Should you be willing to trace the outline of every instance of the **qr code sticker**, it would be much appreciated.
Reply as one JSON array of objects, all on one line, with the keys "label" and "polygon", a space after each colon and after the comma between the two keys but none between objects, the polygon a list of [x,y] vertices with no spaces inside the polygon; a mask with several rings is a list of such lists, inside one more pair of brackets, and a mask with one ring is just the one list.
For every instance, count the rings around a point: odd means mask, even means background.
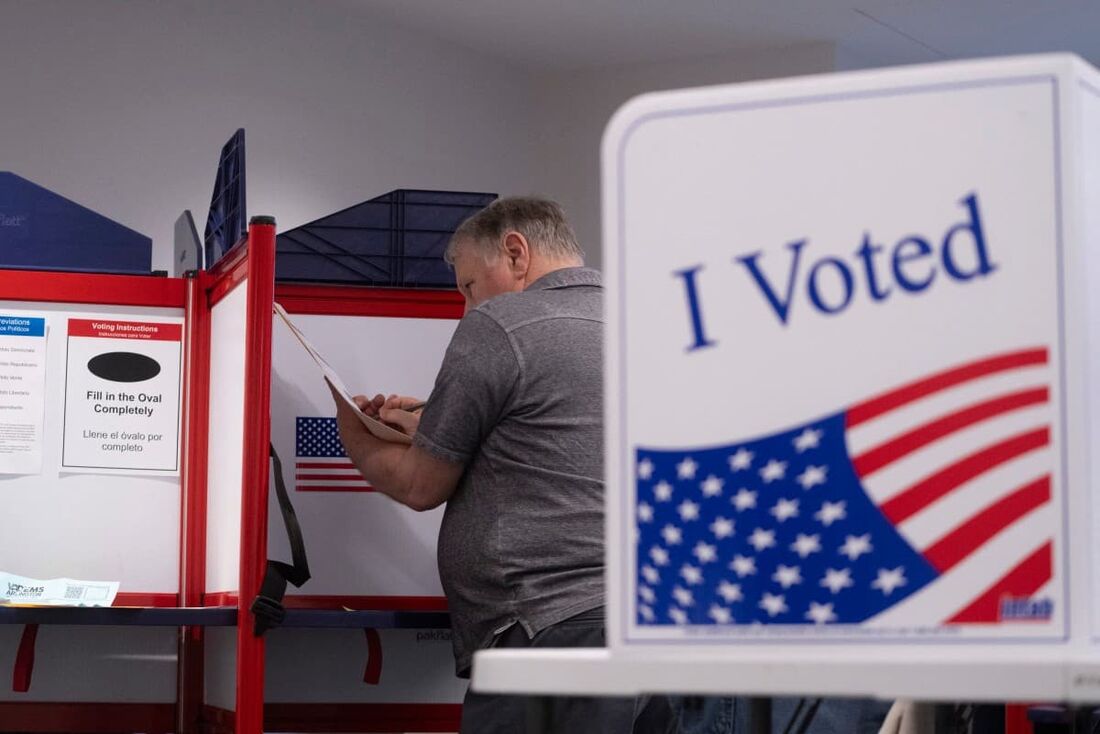
[{"label": "qr code sticker", "polygon": [[88,601],[100,601],[108,599],[109,587],[105,586],[88,586],[86,589],[86,593],[84,598]]},{"label": "qr code sticker", "polygon": [[82,598],[84,591],[83,587],[77,586],[66,586],[65,597],[66,600],[78,600]]}]

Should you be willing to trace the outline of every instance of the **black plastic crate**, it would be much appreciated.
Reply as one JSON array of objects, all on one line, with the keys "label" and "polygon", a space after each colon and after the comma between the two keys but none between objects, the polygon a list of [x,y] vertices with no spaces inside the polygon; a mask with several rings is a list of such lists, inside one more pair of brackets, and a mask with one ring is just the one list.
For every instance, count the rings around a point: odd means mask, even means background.
[{"label": "black plastic crate", "polygon": [[454,288],[453,272],[443,259],[443,254],[452,234],[463,221],[497,199],[497,194],[400,189],[374,198],[278,235],[276,241],[276,280],[286,282],[320,282],[398,287]]}]

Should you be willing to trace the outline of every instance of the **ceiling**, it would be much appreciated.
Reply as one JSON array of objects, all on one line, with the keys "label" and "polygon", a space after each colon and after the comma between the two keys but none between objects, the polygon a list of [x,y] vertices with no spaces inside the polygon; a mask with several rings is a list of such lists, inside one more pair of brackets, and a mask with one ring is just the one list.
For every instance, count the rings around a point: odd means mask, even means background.
[{"label": "ceiling", "polygon": [[863,65],[874,66],[956,58],[1050,51],[1072,51],[1100,64],[1100,3],[1095,0],[705,0],[343,0],[348,7],[534,71],[564,70],[754,52],[805,43],[833,43]]}]

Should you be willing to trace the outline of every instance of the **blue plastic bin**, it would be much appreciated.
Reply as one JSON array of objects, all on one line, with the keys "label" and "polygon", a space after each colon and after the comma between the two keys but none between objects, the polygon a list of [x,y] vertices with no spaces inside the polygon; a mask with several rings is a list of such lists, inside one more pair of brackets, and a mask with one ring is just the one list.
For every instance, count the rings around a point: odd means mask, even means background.
[{"label": "blue plastic bin", "polygon": [[442,257],[451,235],[461,223],[496,199],[497,194],[401,189],[374,198],[278,235],[276,242],[276,279],[285,282],[317,282],[399,287],[454,288],[453,273]]},{"label": "blue plastic bin", "polygon": [[125,274],[150,274],[152,251],[151,239],[21,177],[9,172],[0,172],[0,268],[73,271]]}]

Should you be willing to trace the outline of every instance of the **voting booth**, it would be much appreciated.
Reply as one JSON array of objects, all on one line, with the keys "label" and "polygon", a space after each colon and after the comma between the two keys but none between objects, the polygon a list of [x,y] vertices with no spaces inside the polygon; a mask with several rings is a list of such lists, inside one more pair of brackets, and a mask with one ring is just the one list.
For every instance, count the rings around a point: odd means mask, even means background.
[{"label": "voting booth", "polygon": [[603,150],[604,254],[608,298],[606,370],[608,651],[483,651],[474,660],[475,691],[587,693],[677,692],[899,697],[929,700],[1100,700],[1096,430],[1100,408],[1100,74],[1073,56],[1051,55],[849,73],[646,95],[620,109],[606,131]]},{"label": "voting booth", "polygon": [[[304,282],[313,272],[277,249],[273,218],[256,217],[246,235],[206,269],[174,278],[77,273],[0,271],[0,472],[11,531],[0,535],[0,662],[12,665],[12,689],[0,691],[0,731],[276,732],[457,730],[467,681],[456,678],[447,610],[436,567],[435,547],[442,510],[416,514],[368,486],[345,455],[336,428],[332,398],[316,365],[280,319],[274,319],[276,260],[299,277],[278,286],[278,300],[301,331],[355,389],[427,396],[465,302],[455,290],[377,288]],[[402,284],[430,265],[437,272],[449,230],[496,195],[411,191],[371,200],[395,211],[383,229],[391,239],[412,232],[386,268],[405,273],[402,257],[415,259]],[[307,583],[284,598],[266,597],[270,560],[293,559]],[[312,562],[308,571],[301,550],[292,553],[276,491],[283,478]],[[240,174],[227,205],[217,184],[212,211],[244,205],[241,130],[222,154]],[[44,609],[47,588],[63,596]],[[94,238],[85,243],[91,260],[100,246]],[[81,248],[70,233],[53,237]]]},{"label": "voting booth", "polygon": [[[336,721],[344,731],[457,731],[467,681],[455,677],[450,631],[436,563],[436,540],[443,507],[420,514],[395,502],[369,486],[348,459],[338,438],[332,396],[313,360],[279,317],[273,325],[271,425],[272,442],[283,461],[284,471],[308,551],[312,578],[302,589],[289,589],[284,602],[289,609],[333,613],[338,629],[276,629],[268,634],[267,703],[292,731],[330,731]],[[465,302],[456,291],[372,288],[340,285],[278,283],[275,298],[298,328],[353,392],[373,395],[378,392],[427,397]],[[274,529],[269,536],[269,557],[290,560],[286,534]],[[363,609],[386,613],[382,626],[353,622]],[[269,527],[281,528],[279,509],[271,504]]]},{"label": "voting booth", "polygon": [[[109,604],[113,584],[70,584],[64,592],[66,607],[0,607],[0,650],[13,671],[11,690],[0,691],[0,729],[7,731],[199,731],[199,727],[258,732],[263,728],[263,639],[254,635],[250,605],[262,578],[266,557],[271,314],[274,283],[274,220],[257,216],[244,239],[212,270],[183,279],[57,272],[0,272],[0,322],[3,326],[3,484],[8,531],[0,535],[0,554],[6,569],[42,579],[65,577],[117,582],[117,596]],[[17,604],[9,583],[5,597]],[[14,584],[31,595],[37,588]]]},{"label": "voting booth", "polygon": [[[455,677],[448,618],[435,564],[435,541],[442,510],[415,514],[368,487],[344,455],[335,430],[334,406],[316,365],[283,325],[273,326],[275,245],[274,219],[256,216],[245,237],[211,268],[180,279],[74,273],[0,271],[0,379],[5,409],[0,419],[0,472],[11,531],[0,535],[3,569],[42,579],[65,577],[118,582],[113,605],[104,606],[100,585],[71,586],[72,603],[99,607],[0,607],[0,661],[13,667],[13,686],[0,692],[0,731],[106,731],[249,733],[268,731],[436,731],[457,729],[466,682]],[[300,328],[352,385],[426,396],[464,303],[456,292],[280,284],[277,297]],[[285,598],[286,614],[278,628],[259,634],[252,608],[270,559],[291,559],[282,517],[269,489],[275,481],[268,447],[275,448],[306,539],[314,578]]]},{"label": "voting booth", "polygon": [[[180,552],[183,340],[186,284],[181,280],[136,276],[8,271],[0,271],[0,354],[4,415],[0,417],[3,451],[0,485],[5,530],[0,535],[2,569],[41,579],[60,577],[121,581],[115,604],[121,607],[163,608],[179,606]],[[172,628],[52,625],[27,623],[0,624],[0,660],[11,684],[0,686],[0,729],[25,731],[44,719],[60,727],[110,711],[112,721],[170,728],[174,719],[176,631]],[[98,368],[105,356],[122,354],[154,363],[159,374],[139,382]],[[72,585],[65,592],[73,604],[102,602],[109,590]]]}]

